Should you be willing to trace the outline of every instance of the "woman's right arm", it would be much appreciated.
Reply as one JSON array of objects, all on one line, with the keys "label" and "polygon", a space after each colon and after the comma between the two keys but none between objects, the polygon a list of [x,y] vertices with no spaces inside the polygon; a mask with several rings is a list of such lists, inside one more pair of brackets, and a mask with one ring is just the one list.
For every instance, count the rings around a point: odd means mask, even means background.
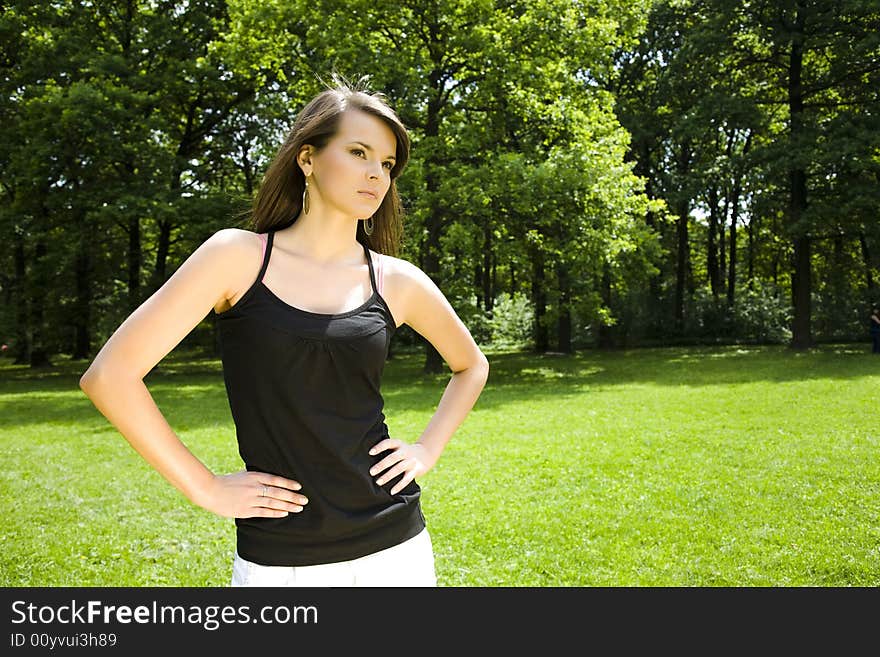
[{"label": "woman's right arm", "polygon": [[80,379],[79,386],[98,409],[144,459],[193,503],[225,517],[281,516],[301,510],[306,498],[292,491],[299,489],[298,482],[273,475],[246,471],[224,476],[215,476],[178,438],[156,405],[143,380],[147,373],[199,324],[214,307],[250,283],[248,277],[256,277],[253,261],[259,262],[260,248],[253,235],[238,229],[221,229],[203,242],[160,288],[128,317],[110,337]]}]

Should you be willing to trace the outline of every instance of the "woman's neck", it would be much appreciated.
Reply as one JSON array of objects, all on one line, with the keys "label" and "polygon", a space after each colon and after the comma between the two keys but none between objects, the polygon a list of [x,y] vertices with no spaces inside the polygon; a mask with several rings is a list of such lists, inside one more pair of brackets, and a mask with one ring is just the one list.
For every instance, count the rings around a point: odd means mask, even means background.
[{"label": "woman's neck", "polygon": [[308,214],[300,214],[293,224],[276,234],[276,240],[281,234],[282,243],[287,250],[319,264],[342,264],[348,261],[360,261],[363,257],[363,247],[356,241],[357,221],[341,214],[325,213],[313,207]]}]

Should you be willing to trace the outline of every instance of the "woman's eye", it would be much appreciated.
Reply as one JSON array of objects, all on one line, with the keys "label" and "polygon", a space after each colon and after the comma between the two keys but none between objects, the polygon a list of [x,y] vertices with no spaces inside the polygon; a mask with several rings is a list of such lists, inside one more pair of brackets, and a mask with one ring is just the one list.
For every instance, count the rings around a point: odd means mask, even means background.
[{"label": "woman's eye", "polygon": [[[394,163],[389,161],[383,163],[383,167],[386,167],[390,172],[394,167]],[[361,149],[354,149],[350,152],[358,156],[364,155],[364,151]]]}]

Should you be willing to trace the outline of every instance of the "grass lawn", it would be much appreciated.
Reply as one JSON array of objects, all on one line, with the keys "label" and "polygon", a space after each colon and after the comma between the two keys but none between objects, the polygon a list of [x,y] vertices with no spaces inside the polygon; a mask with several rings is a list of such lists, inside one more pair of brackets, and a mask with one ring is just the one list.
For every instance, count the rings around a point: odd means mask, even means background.
[{"label": "grass lawn", "polygon": [[[869,345],[831,345],[800,353],[781,347],[658,348],[612,352],[583,351],[571,356],[488,352],[492,370],[485,390],[435,468],[421,480],[423,508],[434,543],[438,581],[442,586],[820,586],[879,586],[880,575],[880,357],[871,356]],[[61,361],[51,370],[35,374],[6,360],[0,368],[0,445],[6,461],[0,477],[0,509],[4,525],[0,541],[0,586],[225,586],[230,579],[235,524],[192,505],[148,466],[80,391],[76,382],[87,363]],[[187,446],[215,472],[241,469],[219,361],[172,353],[146,380],[157,404]],[[397,353],[387,365],[383,389],[390,435],[410,441],[417,439],[439,400],[449,375],[422,376],[422,354]]]}]

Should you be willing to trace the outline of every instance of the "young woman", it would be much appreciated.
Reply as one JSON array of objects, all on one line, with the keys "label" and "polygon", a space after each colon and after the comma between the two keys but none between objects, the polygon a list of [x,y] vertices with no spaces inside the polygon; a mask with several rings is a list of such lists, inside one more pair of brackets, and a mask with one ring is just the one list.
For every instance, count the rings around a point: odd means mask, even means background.
[{"label": "young woman", "polygon": [[[417,478],[428,472],[477,400],[488,378],[488,361],[435,283],[416,266],[396,256],[401,233],[401,210],[395,182],[408,160],[410,142],[405,127],[381,95],[337,79],[300,111],[289,134],[269,166],[253,203],[249,229],[221,228],[197,248],[160,289],[131,314],[110,337],[80,380],[80,387],[139,454],[194,504],[236,521],[236,544],[231,585],[280,586],[432,586],[436,584],[432,546],[420,505]],[[142,378],[214,309],[219,327],[224,379],[245,470],[230,474],[212,473],[175,435],[148,392]],[[435,346],[453,372],[430,423],[413,443],[389,435],[379,386],[392,334],[404,322]]]}]

